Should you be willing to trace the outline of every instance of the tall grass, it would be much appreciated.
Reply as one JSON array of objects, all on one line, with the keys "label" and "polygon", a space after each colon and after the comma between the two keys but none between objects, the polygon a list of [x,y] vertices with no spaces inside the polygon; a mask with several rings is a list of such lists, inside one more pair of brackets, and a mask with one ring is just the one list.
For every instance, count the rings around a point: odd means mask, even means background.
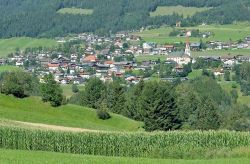
[{"label": "tall grass", "polygon": [[95,155],[114,156],[139,157],[156,158],[176,158],[217,157],[219,153],[223,154],[218,156],[225,156],[225,153],[237,148],[250,146],[250,133],[246,132],[237,132],[221,131],[217,132],[213,131],[205,132],[198,131],[186,132],[173,132],[141,133],[130,133],[96,132],[73,133],[67,132],[46,131],[38,130],[30,130],[7,127],[0,127],[0,148],[9,149],[31,150],[35,150],[56,152]]}]

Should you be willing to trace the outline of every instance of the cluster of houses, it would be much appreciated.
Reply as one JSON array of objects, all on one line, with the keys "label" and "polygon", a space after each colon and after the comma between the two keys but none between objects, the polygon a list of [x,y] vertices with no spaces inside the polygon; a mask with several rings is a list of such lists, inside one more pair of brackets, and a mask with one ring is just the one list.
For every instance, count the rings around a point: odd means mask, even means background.
[{"label": "cluster of houses", "polygon": [[[143,61],[138,64],[133,56],[140,55],[165,55],[166,59],[165,63],[174,63],[176,67],[172,70],[180,72],[183,70],[183,66],[189,63],[194,63],[195,61],[189,53],[177,51],[174,45],[165,44],[163,45],[159,45],[147,42],[142,43],[140,37],[134,35],[130,35],[126,32],[120,32],[113,36],[107,37],[101,37],[91,34],[80,34],[68,40],[62,37],[56,39],[59,43],[71,42],[77,40],[83,40],[85,45],[83,54],[78,52],[65,55],[64,53],[60,52],[41,51],[27,54],[22,53],[11,56],[6,59],[0,57],[0,65],[9,64],[15,65],[20,67],[24,67],[28,70],[36,73],[43,83],[43,76],[49,73],[53,74],[56,81],[62,84],[74,83],[75,84],[81,84],[85,82],[85,80],[93,76],[98,77],[104,81],[112,80],[112,77],[123,77],[127,82],[136,83],[140,80],[141,77],[136,77],[128,73],[134,70],[141,70],[152,69],[156,64],[160,64],[156,61]],[[202,57],[208,60],[220,60],[224,63],[224,68],[229,69],[235,64],[244,61],[250,62],[250,58],[245,56],[237,56],[215,57],[207,56],[209,57]],[[189,51],[198,51],[201,47],[201,43],[191,43],[185,47],[188,47]],[[245,48],[250,46],[250,37],[246,37],[244,42],[238,44],[237,46],[241,45]],[[224,44],[220,42],[213,42],[209,43],[218,47],[218,45],[224,46]],[[230,47],[234,47],[234,45],[230,43]],[[127,57],[133,55],[132,59]],[[96,48],[96,46],[103,47],[101,48]],[[120,58],[120,61],[115,59]],[[27,62],[29,63],[26,68]],[[53,54],[57,54],[54,57]]]}]

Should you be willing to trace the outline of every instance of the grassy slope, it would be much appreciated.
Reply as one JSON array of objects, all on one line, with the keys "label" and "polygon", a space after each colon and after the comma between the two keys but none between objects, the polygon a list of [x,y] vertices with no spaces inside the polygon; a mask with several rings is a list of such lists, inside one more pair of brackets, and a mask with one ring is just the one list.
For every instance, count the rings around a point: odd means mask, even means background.
[{"label": "grassy slope", "polygon": [[36,47],[41,47],[39,46],[45,47],[49,47],[57,45],[57,42],[55,40],[49,39],[39,39],[23,37],[21,37],[19,38],[1,39],[0,40],[0,57],[2,56],[6,56],[8,54],[12,52],[15,52],[15,49],[18,48],[22,50],[29,47],[31,48]]},{"label": "grassy slope", "polygon": [[10,71],[14,71],[22,69],[21,68],[14,66],[0,66],[0,74],[1,72]]},{"label": "grassy slope", "polygon": [[189,164],[193,163],[198,164],[213,164],[217,163],[224,164],[248,164],[250,161],[250,159],[246,158],[236,158],[205,160],[185,160],[163,159],[157,159],[135,158],[113,157],[95,156],[83,155],[69,154],[57,153],[36,151],[28,151],[12,150],[8,150],[0,149],[0,159],[2,164],[13,163],[24,163],[28,164],[39,163],[49,163],[53,164],[58,163],[98,163],[117,164],[115,163],[125,164],[129,163],[129,164],[133,163],[140,164],[150,164],[154,163],[163,164],[169,163],[184,164]]},{"label": "grassy slope", "polygon": [[47,124],[64,126],[100,130],[125,131],[137,131],[141,124],[141,123],[134,121],[119,115],[113,114],[111,119],[107,120],[101,120],[97,118],[95,111],[91,109],[73,105],[68,105],[57,108],[53,108],[48,104],[42,103],[40,99],[36,97],[32,97],[24,99],[17,99],[11,96],[7,96],[0,94],[0,119],[7,119],[21,121],[37,123],[42,123]]},{"label": "grassy slope", "polygon": [[58,12],[58,13],[63,14],[71,14],[78,15],[76,14],[85,15],[90,15],[94,12],[93,11],[92,9],[87,9],[73,8],[62,8],[64,9],[60,9]]},{"label": "grassy slope", "polygon": [[193,16],[195,13],[205,11],[209,9],[210,8],[201,8],[191,7],[175,6],[160,6],[158,7],[157,7],[156,11],[150,13],[150,16],[153,17],[157,16],[172,15],[174,13],[176,13],[180,15],[183,15],[184,17],[185,18],[189,16]]},{"label": "grassy slope", "polygon": [[[213,32],[214,34],[215,35],[208,38],[204,38],[203,41],[212,41],[216,40],[225,41],[229,41],[230,37],[233,41],[236,41],[240,39],[244,39],[246,36],[250,35],[250,23],[248,22],[242,22],[237,24],[223,25],[208,25],[204,26],[188,27],[184,27],[180,29],[198,29],[202,32]],[[174,30],[173,29],[172,27],[162,27],[158,29],[146,30],[145,31],[138,33],[134,33],[136,34],[143,37],[145,39],[144,40],[153,42],[162,43],[170,43],[181,42],[185,42],[186,38],[184,37],[169,37],[169,33]],[[191,37],[189,41],[194,42],[200,41],[200,38]]]}]

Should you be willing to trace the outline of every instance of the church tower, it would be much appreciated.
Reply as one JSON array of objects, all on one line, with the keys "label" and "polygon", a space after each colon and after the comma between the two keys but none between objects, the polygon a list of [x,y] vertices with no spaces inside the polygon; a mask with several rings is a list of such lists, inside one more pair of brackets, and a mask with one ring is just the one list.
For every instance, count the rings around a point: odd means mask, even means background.
[{"label": "church tower", "polygon": [[186,41],[185,54],[189,56],[191,56],[190,43],[189,37],[191,36],[191,31],[188,31],[186,34]]}]

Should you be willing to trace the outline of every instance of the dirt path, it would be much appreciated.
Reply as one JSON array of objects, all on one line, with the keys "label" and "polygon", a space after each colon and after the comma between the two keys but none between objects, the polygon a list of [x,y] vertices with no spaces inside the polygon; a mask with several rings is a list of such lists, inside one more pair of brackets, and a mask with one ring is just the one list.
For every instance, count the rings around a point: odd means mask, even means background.
[{"label": "dirt path", "polygon": [[94,130],[79,128],[67,127],[54,125],[50,125],[39,123],[33,123],[18,121],[6,120],[4,120],[0,122],[0,125],[5,125],[17,127],[28,128],[40,129],[49,130],[63,131],[76,132],[101,132],[98,130]]}]

